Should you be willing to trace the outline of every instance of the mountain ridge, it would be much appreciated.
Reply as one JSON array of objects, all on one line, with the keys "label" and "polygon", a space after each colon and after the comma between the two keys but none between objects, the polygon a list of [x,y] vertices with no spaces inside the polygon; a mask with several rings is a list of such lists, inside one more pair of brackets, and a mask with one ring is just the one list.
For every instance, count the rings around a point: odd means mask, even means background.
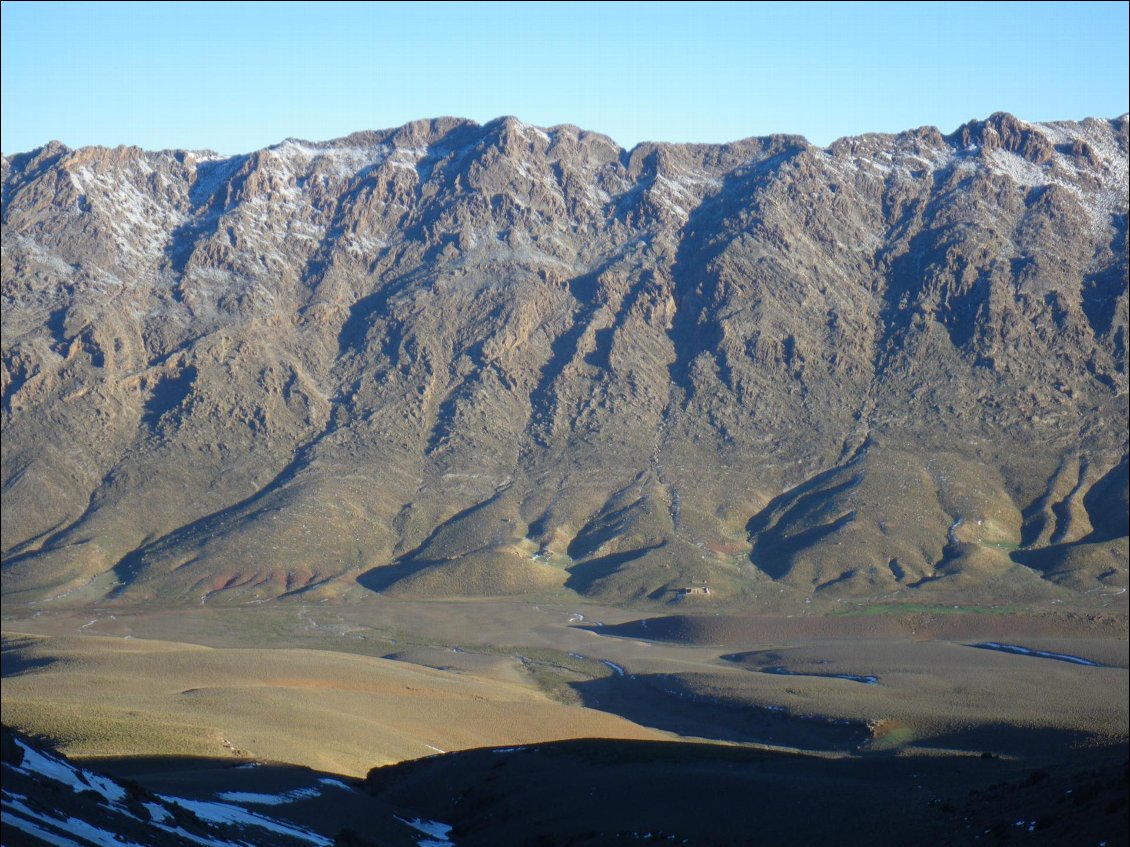
[{"label": "mountain ridge", "polygon": [[769,596],[870,595],[940,589],[1036,598],[1126,586],[1125,530],[1116,520],[1126,480],[1127,118],[1031,125],[1001,112],[944,136],[934,128],[842,139],[823,149],[790,135],[715,145],[641,144],[627,152],[605,137],[564,125],[545,131],[506,117],[484,124],[441,118],[319,143],[290,140],[241,157],[54,145],[4,158],[4,590],[10,597],[260,599],[302,592],[394,591],[435,595],[529,593],[569,589],[616,602],[667,601],[705,580],[716,596],[758,605]]}]

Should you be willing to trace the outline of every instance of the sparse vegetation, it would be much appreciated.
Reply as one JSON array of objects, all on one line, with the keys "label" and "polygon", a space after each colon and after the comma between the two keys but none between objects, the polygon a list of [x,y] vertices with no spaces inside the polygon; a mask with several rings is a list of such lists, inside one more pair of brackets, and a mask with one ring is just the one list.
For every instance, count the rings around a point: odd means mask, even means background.
[{"label": "sparse vegetation", "polygon": [[935,604],[906,602],[908,603],[855,603],[837,608],[832,610],[831,614],[841,616],[898,615],[961,615],[965,614],[994,615],[1018,614],[1030,611],[1030,607],[1019,605],[993,605]]},{"label": "sparse vegetation", "polygon": [[[776,611],[780,592],[818,602],[905,594],[928,605],[967,591],[1007,602],[1086,598],[1088,590],[1126,588],[1127,462],[1123,420],[1127,387],[1126,244],[1119,234],[1127,169],[1125,120],[1029,125],[1001,113],[955,131],[862,136],[821,151],[790,135],[713,145],[660,144],[623,152],[611,141],[566,125],[543,132],[506,118],[484,125],[446,118],[312,146],[287,142],[247,157],[201,159],[191,152],[48,148],[4,159],[4,593],[9,602],[259,603],[271,599],[336,600],[374,593],[409,597],[568,596],[655,608],[698,580],[710,584],[711,604]],[[450,151],[420,167],[413,150]]]}]

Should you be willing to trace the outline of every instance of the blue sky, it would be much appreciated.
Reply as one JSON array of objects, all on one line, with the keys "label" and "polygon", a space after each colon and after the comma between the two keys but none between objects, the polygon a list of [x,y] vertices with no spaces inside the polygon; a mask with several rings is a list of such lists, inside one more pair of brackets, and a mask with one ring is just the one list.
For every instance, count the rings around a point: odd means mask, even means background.
[{"label": "blue sky", "polygon": [[777,132],[799,133],[820,144],[865,131],[895,131],[932,123],[948,133],[964,121],[1003,109],[1031,121],[1116,116],[1128,110],[1128,3],[726,3],[532,4],[70,3],[3,2],[0,144],[5,154],[28,150],[56,138],[73,147],[94,144],[247,152],[291,137],[324,140],[359,130],[392,127],[417,118],[454,114],[483,122],[508,113],[543,127],[567,122],[608,134],[626,148],[645,140],[718,142]]}]

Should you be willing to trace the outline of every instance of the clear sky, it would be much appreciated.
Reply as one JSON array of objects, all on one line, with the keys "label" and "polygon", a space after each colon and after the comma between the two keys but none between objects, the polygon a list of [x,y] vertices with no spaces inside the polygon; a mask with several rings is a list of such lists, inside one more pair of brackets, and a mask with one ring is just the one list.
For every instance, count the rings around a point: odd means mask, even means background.
[{"label": "clear sky", "polygon": [[608,134],[626,148],[645,140],[718,142],[777,132],[799,133],[820,144],[865,131],[895,131],[932,123],[948,133],[967,120],[1005,110],[1029,121],[1117,116],[1128,110],[1128,2],[1098,3],[483,3],[2,3],[2,150],[24,152],[55,138],[73,147],[94,144],[248,152],[292,136],[322,141],[358,130],[394,127],[416,118],[455,115],[483,122],[508,113],[542,127],[566,122]]}]

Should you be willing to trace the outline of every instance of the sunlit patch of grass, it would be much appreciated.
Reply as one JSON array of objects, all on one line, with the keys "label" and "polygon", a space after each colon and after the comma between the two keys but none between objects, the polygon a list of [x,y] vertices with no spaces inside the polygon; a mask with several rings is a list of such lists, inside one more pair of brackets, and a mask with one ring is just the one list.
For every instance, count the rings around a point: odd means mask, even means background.
[{"label": "sunlit patch of grass", "polygon": [[163,715],[144,710],[49,699],[7,701],[3,707],[3,723],[14,726],[33,727],[38,735],[48,739],[64,753],[105,756],[128,755],[142,748],[153,755],[217,756],[232,752],[223,748],[219,732],[214,726],[169,720]]},{"label": "sunlit patch of grass", "polygon": [[580,705],[581,699],[570,683],[584,681],[609,675],[614,672],[600,660],[546,648],[525,649],[513,648],[501,648],[499,652],[519,658],[525,670],[541,692],[554,701],[568,705]]},{"label": "sunlit patch of grass", "polygon": [[834,616],[914,615],[920,614],[943,615],[981,614],[1002,615],[1022,613],[1028,611],[1028,607],[1021,605],[964,605],[913,603],[878,603],[834,609],[830,614]]},{"label": "sunlit patch of grass", "polygon": [[892,721],[881,721],[873,727],[873,737],[866,749],[872,751],[888,751],[900,749],[912,743],[917,736],[913,728],[905,724]]},{"label": "sunlit patch of grass", "polygon": [[426,755],[428,750],[523,743],[569,737],[648,737],[652,732],[612,715],[572,707],[567,683],[608,671],[591,660],[579,659],[559,651],[514,649],[512,655],[527,657],[528,676],[478,674],[471,666],[457,673],[412,663],[329,650],[203,647],[174,642],[77,635],[32,640],[16,634],[4,644],[29,670],[4,679],[3,720],[21,730],[51,739],[69,753],[82,756],[175,755],[276,759],[349,774],[364,774],[371,766]]},{"label": "sunlit patch of grass", "polygon": [[1021,546],[1019,542],[999,542],[979,541],[979,545],[983,547],[993,549],[1011,552],[1020,549]]}]

